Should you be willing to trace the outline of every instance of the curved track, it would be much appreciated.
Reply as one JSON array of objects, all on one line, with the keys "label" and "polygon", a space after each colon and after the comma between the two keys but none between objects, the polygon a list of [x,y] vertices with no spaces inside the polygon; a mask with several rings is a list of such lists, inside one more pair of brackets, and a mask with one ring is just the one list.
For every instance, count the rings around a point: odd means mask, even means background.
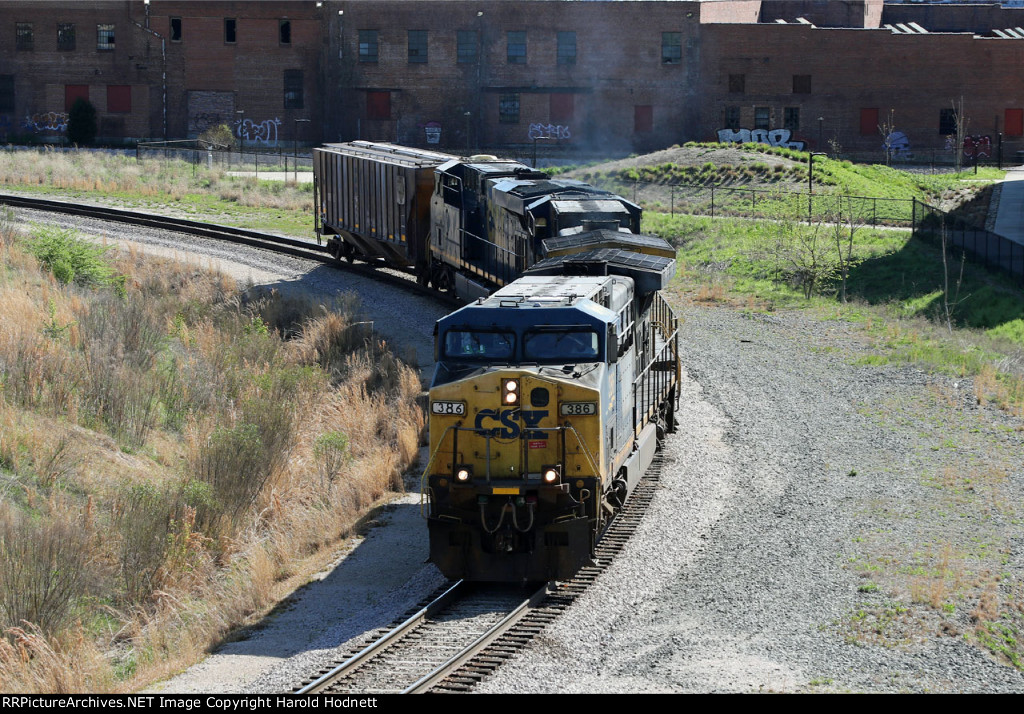
[{"label": "curved track", "polygon": [[[568,582],[550,583],[525,598],[520,587],[472,587],[459,583],[451,585],[389,630],[376,632],[335,667],[317,672],[293,692],[298,693],[382,693],[467,692],[525,646],[579,597],[609,565],[628,540],[657,489],[662,461],[658,458],[621,511],[606,529],[597,547],[597,560]],[[338,261],[316,242],[219,225],[98,206],[0,194],[0,204],[32,210],[66,214],[178,232],[240,244],[325,263],[451,305],[459,304],[454,298],[419,285],[411,274],[385,268],[380,264],[356,264]]]}]

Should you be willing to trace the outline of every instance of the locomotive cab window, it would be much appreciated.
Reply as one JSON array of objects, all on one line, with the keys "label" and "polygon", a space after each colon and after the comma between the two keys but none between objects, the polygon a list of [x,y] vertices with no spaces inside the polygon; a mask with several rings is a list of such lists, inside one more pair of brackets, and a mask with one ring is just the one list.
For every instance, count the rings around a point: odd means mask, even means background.
[{"label": "locomotive cab window", "polygon": [[598,359],[600,354],[600,343],[597,332],[586,328],[547,328],[527,331],[523,341],[524,360],[529,362],[558,363],[569,361],[593,361]]},{"label": "locomotive cab window", "polygon": [[466,359],[496,361],[494,360],[510,361],[514,354],[515,336],[512,332],[487,331],[449,330],[445,335],[444,344],[444,353],[446,357],[454,359]]}]

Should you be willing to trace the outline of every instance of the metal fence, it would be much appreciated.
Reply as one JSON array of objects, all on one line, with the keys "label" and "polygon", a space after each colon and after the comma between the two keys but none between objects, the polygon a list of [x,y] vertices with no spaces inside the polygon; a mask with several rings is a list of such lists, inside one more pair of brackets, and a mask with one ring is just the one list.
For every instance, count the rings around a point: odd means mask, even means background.
[{"label": "metal fence", "polygon": [[922,202],[915,200],[913,210],[913,235],[940,248],[944,240],[988,268],[1006,274],[1017,284],[1024,287],[1024,245],[986,230],[971,226],[958,217]]},{"label": "metal fence", "polygon": [[845,221],[853,220],[862,225],[881,225],[911,227],[913,220],[913,199],[880,198],[782,189],[767,189],[627,181],[611,179],[597,179],[592,182],[600,187],[631,198],[649,209],[666,212],[717,217],[776,218],[781,216],[805,219],[811,222],[816,220]]},{"label": "metal fence", "polygon": [[309,174],[313,171],[311,153],[302,154],[295,150],[289,152],[283,146],[273,150],[260,151],[243,148],[214,147],[210,148],[204,143],[193,140],[159,142],[139,142],[134,153],[138,161],[155,160],[171,161],[176,160],[191,164],[195,167],[218,168],[229,171],[253,173],[258,177],[261,173],[266,175],[275,174],[274,178],[297,181],[301,174]]}]

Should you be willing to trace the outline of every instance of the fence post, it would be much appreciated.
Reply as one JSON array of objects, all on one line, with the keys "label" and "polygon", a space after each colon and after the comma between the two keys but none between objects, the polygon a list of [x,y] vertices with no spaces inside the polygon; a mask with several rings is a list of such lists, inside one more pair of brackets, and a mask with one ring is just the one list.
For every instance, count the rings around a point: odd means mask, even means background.
[{"label": "fence post", "polygon": [[674,192],[675,186],[673,183],[670,187],[670,193],[671,197],[670,204],[670,215],[674,217]]}]

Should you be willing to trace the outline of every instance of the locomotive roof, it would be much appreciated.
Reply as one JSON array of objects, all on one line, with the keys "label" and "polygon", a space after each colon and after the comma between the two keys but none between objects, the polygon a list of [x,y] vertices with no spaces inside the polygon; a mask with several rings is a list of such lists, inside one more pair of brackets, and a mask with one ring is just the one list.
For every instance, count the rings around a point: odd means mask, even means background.
[{"label": "locomotive roof", "polygon": [[556,276],[524,275],[512,283],[503,287],[488,297],[476,303],[476,305],[491,308],[519,307],[524,308],[544,308],[573,306],[592,299],[608,286],[615,279],[608,276]]}]

